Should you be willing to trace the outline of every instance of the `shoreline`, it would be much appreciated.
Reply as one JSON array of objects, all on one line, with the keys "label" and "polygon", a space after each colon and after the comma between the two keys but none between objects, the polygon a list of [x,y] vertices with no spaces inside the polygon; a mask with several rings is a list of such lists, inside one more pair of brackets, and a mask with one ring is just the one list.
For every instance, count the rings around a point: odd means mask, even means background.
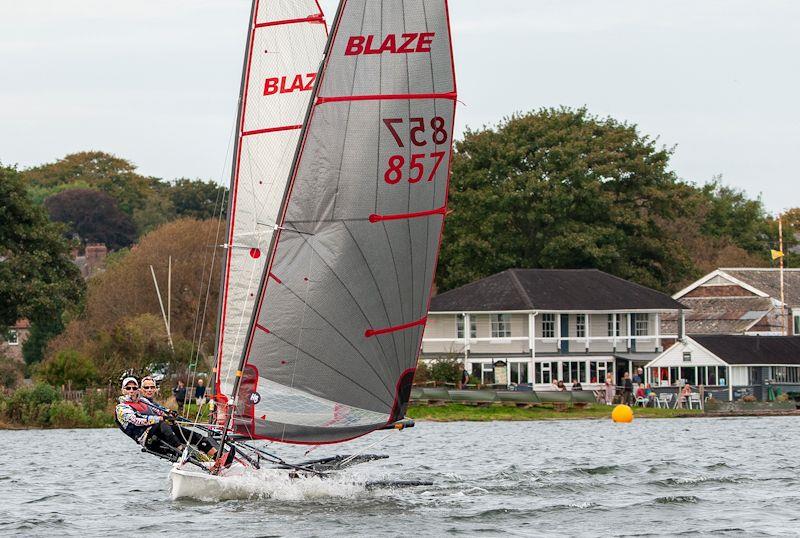
[{"label": "shoreline", "polygon": [[[610,420],[612,407],[598,404],[582,408],[572,407],[562,410],[557,410],[547,407],[520,408],[511,406],[479,406],[450,403],[439,405],[427,405],[413,404],[409,406],[407,416],[418,422],[489,422],[496,421],[513,422],[575,420],[591,419],[598,420],[605,419]],[[633,408],[634,420],[641,419],[715,418],[800,416],[800,410],[760,410],[707,412],[699,410],[644,408]],[[52,427],[11,423],[0,421],[0,431],[78,429],[112,429],[114,424],[103,427],[81,426],[68,427],[60,426]]]}]

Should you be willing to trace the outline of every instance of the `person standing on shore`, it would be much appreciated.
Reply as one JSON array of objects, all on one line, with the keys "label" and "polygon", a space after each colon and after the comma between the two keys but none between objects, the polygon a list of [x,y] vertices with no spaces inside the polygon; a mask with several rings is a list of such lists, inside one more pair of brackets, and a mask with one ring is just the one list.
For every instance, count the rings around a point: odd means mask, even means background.
[{"label": "person standing on shore", "polygon": [[177,403],[178,412],[183,413],[184,406],[186,401],[186,395],[187,391],[185,385],[185,384],[182,380],[178,380],[177,385],[172,391]]},{"label": "person standing on shore", "polygon": [[629,373],[625,372],[623,376],[623,392],[622,396],[623,400],[622,403],[629,405],[633,399],[633,383]]},{"label": "person standing on shore", "polygon": [[203,378],[199,378],[197,381],[197,385],[195,388],[195,399],[198,409],[199,410],[206,402],[206,396],[205,398],[206,389]]},{"label": "person standing on shore", "polygon": [[615,386],[613,381],[613,377],[611,373],[608,373],[604,384],[605,396],[605,403],[610,406],[613,402],[615,391]]}]

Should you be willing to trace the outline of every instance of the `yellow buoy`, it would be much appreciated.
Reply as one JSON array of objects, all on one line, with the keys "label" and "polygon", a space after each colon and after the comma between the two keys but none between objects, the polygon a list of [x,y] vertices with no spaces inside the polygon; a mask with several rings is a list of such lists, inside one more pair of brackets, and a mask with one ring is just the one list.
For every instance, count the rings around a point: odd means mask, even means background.
[{"label": "yellow buoy", "polygon": [[612,412],[611,417],[614,422],[630,423],[633,419],[633,413],[632,409],[627,405],[622,404],[615,406]]}]

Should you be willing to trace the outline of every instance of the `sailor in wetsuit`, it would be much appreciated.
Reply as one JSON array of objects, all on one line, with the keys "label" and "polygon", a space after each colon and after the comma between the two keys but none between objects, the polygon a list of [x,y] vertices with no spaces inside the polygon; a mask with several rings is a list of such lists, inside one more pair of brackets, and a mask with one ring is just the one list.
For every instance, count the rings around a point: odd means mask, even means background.
[{"label": "sailor in wetsuit", "polygon": [[126,377],[122,384],[124,395],[116,407],[115,416],[115,421],[122,431],[147,449],[167,456],[178,455],[182,453],[187,442],[196,446],[208,456],[209,461],[215,457],[217,451],[207,439],[194,432],[181,427],[175,423],[176,414],[154,404],[139,395],[139,385],[136,379],[132,377]]}]

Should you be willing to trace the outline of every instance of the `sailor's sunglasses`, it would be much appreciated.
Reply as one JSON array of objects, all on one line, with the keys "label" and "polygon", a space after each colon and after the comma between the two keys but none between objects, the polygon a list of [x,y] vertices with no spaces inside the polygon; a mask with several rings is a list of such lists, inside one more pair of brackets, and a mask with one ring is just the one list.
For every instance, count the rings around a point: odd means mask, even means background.
[{"label": "sailor's sunglasses", "polygon": [[158,386],[154,385],[144,386],[144,385],[140,388],[143,389],[157,389],[157,387]]},{"label": "sailor's sunglasses", "polygon": [[137,390],[140,388],[137,386],[128,386],[124,387],[124,390],[129,391],[133,390]]}]

